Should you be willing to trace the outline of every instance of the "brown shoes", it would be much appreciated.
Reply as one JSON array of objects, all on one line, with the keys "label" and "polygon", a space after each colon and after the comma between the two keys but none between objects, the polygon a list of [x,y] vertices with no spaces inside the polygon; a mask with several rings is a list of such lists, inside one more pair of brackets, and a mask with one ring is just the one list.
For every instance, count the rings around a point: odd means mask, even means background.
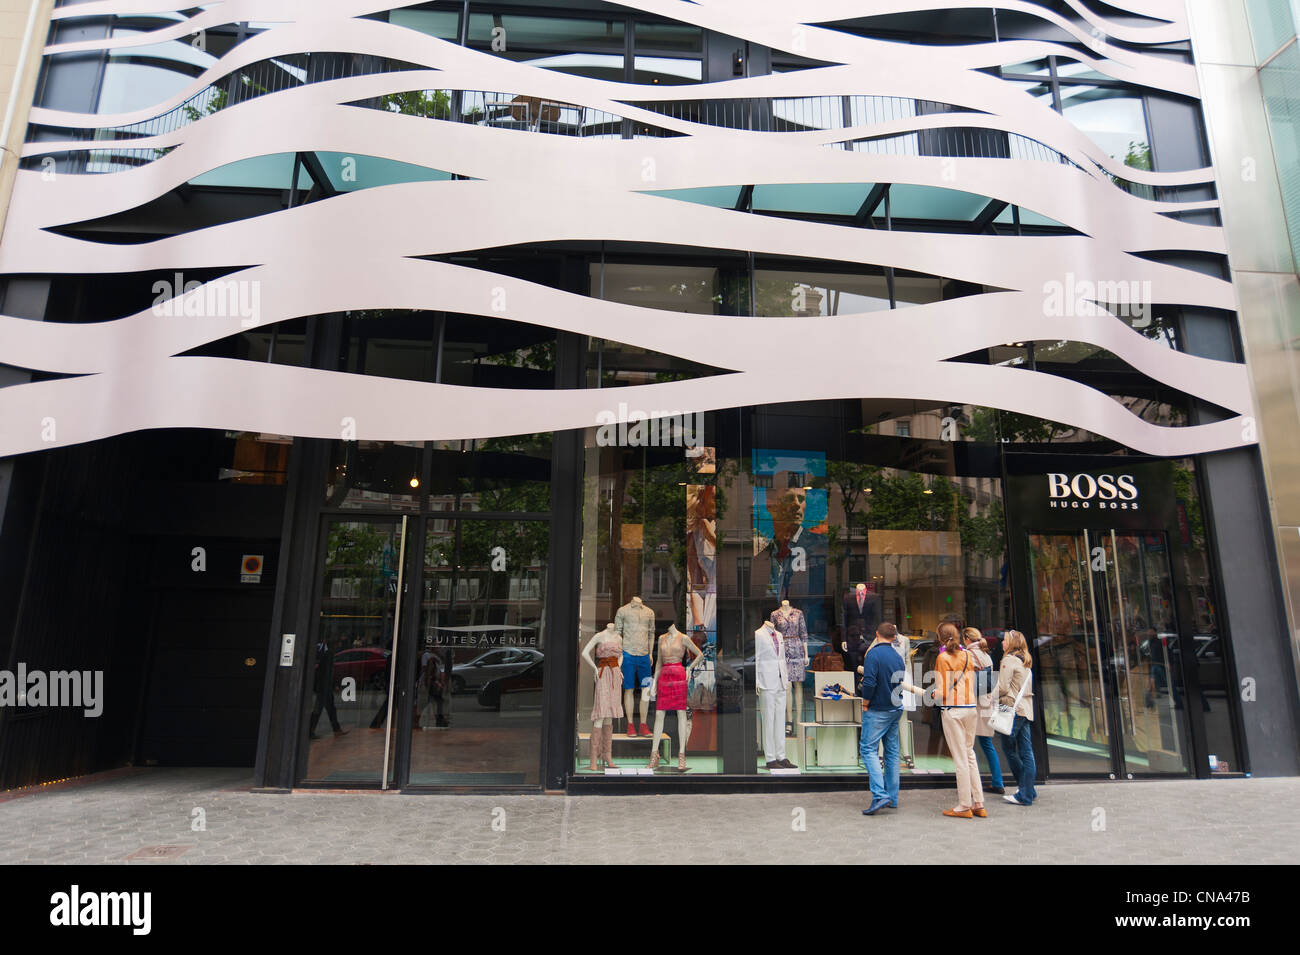
[{"label": "brown shoes", "polygon": [[974,812],[970,809],[961,810],[953,809],[943,810],[943,816],[959,818],[964,818],[968,819],[973,818]]},{"label": "brown shoes", "polygon": [[982,807],[973,807],[971,811],[974,817],[982,818],[986,818],[988,814],[985,808],[981,806]]}]

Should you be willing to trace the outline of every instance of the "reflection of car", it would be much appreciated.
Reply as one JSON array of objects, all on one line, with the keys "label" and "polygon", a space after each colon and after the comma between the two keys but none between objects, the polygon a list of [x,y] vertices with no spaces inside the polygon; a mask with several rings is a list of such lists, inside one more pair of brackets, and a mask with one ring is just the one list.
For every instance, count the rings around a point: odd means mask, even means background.
[{"label": "reflection of car", "polygon": [[484,684],[477,695],[478,705],[491,709],[530,709],[540,710],[542,703],[543,662],[538,653],[538,660],[519,673],[497,678]]},{"label": "reflection of car", "polygon": [[1198,634],[1193,637],[1196,647],[1195,652],[1198,680],[1203,691],[1224,691],[1226,687],[1226,670],[1225,661],[1222,655],[1220,641],[1218,635]]},{"label": "reflection of car", "polygon": [[481,688],[490,681],[519,673],[542,659],[542,654],[536,650],[525,648],[500,648],[485,652],[469,662],[456,664],[452,668],[451,686],[453,694]]},{"label": "reflection of car", "polygon": [[337,688],[345,678],[352,677],[358,687],[370,687],[376,689],[386,688],[388,681],[388,667],[389,651],[374,647],[344,649],[336,653],[334,661],[334,683]]}]

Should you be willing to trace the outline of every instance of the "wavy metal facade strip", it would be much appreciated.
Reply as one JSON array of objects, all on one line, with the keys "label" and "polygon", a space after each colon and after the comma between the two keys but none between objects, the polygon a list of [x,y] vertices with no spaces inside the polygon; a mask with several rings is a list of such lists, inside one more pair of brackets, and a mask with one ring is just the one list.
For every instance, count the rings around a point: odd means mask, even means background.
[{"label": "wavy metal facade strip", "polygon": [[[700,411],[788,400],[879,397],[983,405],[1060,420],[1154,455],[1185,455],[1248,444],[1242,420],[1254,413],[1244,367],[1175,353],[1086,301],[1062,316],[1043,307],[1048,287],[1063,280],[1106,284],[1118,305],[1158,303],[1233,309],[1234,289],[1221,279],[1140,257],[1150,251],[1222,254],[1221,229],[1178,221],[1165,213],[1216,206],[1140,199],[1115,186],[1110,175],[1152,187],[1211,182],[1213,170],[1145,171],[1118,164],[1061,115],[978,67],[1066,52],[1110,76],[1184,96],[1197,93],[1191,66],[1112,44],[1164,44],[1186,38],[1181,0],[1129,0],[1109,5],[1148,20],[1121,22],[1069,0],[1091,32],[1036,4],[1010,0],[995,5],[1054,24],[1092,51],[1083,57],[1046,40],[931,47],[852,36],[826,25],[850,17],[931,10],[926,0],[820,0],[794,5],[778,0],[644,0],[623,4],[832,64],[796,72],[673,87],[635,86],[557,73],[457,46],[396,25],[356,17],[403,4],[356,0],[229,0],[149,35],[50,47],[47,53],[129,48],[237,20],[286,21],[241,43],[166,102],[117,116],[33,110],[35,126],[111,131],[162,116],[237,69],[269,58],[321,51],[363,53],[424,68],[336,79],[266,94],[157,136],[121,141],[121,146],[161,153],[137,169],[91,175],[20,173],[0,255],[0,273],[99,273],[243,267],[219,282],[255,282],[262,293],[257,316],[163,314],[153,309],[89,327],[0,317],[0,363],[83,376],[0,389],[0,455],[87,441],[142,428],[197,427],[338,438],[349,419],[359,439],[390,440],[478,438],[591,426],[615,393],[596,390],[533,392],[437,385],[219,359],[177,357],[186,351],[254,327],[339,309],[414,308],[487,315],[624,342],[726,370],[715,377],[618,389],[615,400],[633,407]],[[414,256],[559,240],[682,243],[908,269],[1007,290],[893,311],[830,318],[686,316],[584,297]],[[389,185],[138,245],[100,244],[48,231],[138,208],[204,172],[259,155],[315,150],[430,165],[474,179]],[[965,191],[1031,209],[1077,231],[1075,236],[999,236],[877,231],[760,216],[645,194],[720,184],[904,183]],[[1038,372],[947,361],[975,349],[1032,339],[1084,341],[1109,351],[1146,375],[1237,415],[1212,424],[1176,428],[1151,424],[1088,385]],[[663,127],[673,138],[585,140],[398,115],[348,104],[412,89],[499,90],[544,97]],[[946,103],[964,110],[839,129],[791,133],[730,129],[667,116],[638,104],[862,94]],[[1028,138],[1062,160],[901,156],[832,148],[839,141],[954,127],[985,128]],[[57,17],[178,12],[161,3],[116,1],[60,7]],[[820,368],[816,379],[775,385],[765,370],[776,352]],[[112,147],[97,140],[31,143],[26,156]],[[848,341],[871,346],[882,359],[867,383]],[[945,0],[946,9],[990,9],[988,2]]]}]

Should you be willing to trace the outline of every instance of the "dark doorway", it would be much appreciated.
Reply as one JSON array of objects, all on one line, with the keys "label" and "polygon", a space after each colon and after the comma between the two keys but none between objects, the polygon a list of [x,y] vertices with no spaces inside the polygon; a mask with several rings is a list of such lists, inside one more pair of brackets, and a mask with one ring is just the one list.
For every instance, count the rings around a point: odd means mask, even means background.
[{"label": "dark doorway", "polygon": [[[260,710],[266,668],[267,638],[273,607],[277,541],[222,541],[209,539],[202,541],[178,541],[159,548],[152,591],[142,603],[141,625],[147,626],[150,650],[135,762],[142,765],[185,766],[254,766]],[[195,547],[203,547],[207,570],[194,571]]]}]

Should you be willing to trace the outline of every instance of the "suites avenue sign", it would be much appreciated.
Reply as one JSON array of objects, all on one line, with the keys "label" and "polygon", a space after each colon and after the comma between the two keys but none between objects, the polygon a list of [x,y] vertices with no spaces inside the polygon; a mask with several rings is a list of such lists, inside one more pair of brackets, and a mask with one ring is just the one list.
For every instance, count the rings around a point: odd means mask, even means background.
[{"label": "suites avenue sign", "polygon": [[1049,508],[1088,509],[1137,510],[1139,493],[1134,477],[1130,474],[1114,475],[1105,473],[1095,477],[1089,474],[1068,475],[1061,473],[1050,473],[1046,475],[1048,483]]}]

